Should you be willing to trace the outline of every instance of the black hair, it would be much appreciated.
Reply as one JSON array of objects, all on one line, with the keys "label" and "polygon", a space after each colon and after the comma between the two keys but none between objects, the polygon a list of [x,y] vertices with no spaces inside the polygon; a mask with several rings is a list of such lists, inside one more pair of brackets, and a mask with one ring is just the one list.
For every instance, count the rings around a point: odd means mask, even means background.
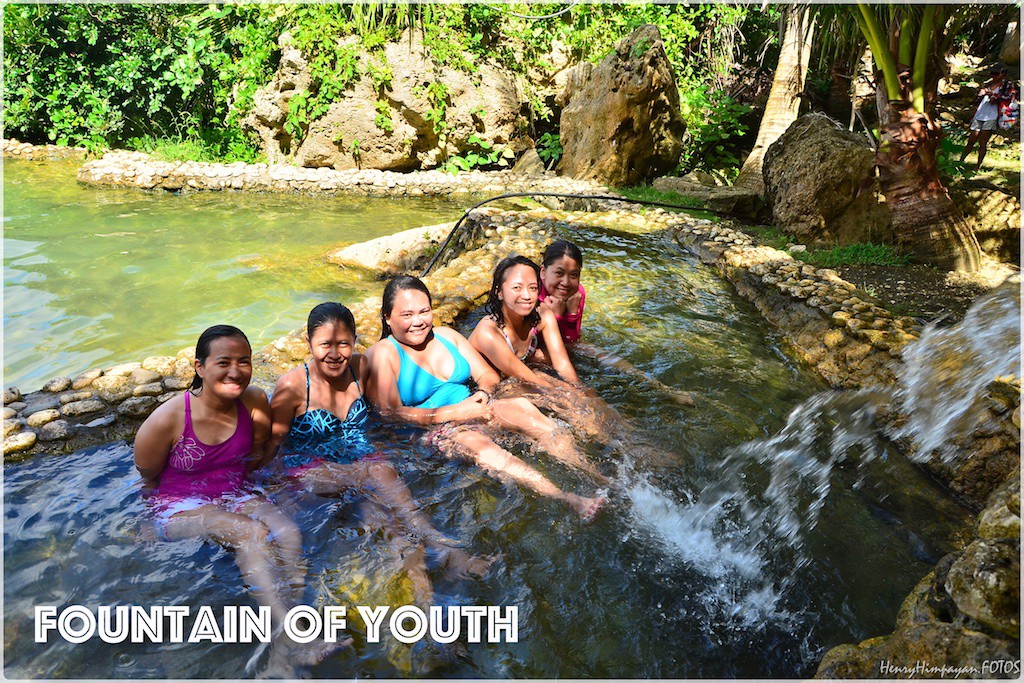
[{"label": "black hair", "polygon": [[578,246],[565,240],[558,240],[548,245],[543,254],[542,265],[546,268],[565,255],[577,262],[582,269],[583,263],[583,259],[581,251]]},{"label": "black hair", "polygon": [[[245,334],[239,328],[229,325],[216,325],[206,329],[200,336],[197,342],[195,354],[196,360],[204,365],[211,351],[212,342],[221,338],[238,338],[244,341],[251,351],[251,345]],[[201,391],[203,382],[201,377],[196,372],[189,388],[190,392],[194,394]]]},{"label": "black hair", "polygon": [[[540,284],[540,268],[533,260],[521,255],[514,255],[503,258],[497,265],[494,272],[491,289],[488,294],[488,299],[484,308],[500,327],[505,327],[505,322],[500,295],[507,271],[513,267],[521,265],[530,267],[537,277],[538,289]],[[535,327],[540,321],[540,316],[536,307],[527,318],[530,325]]]},{"label": "black hair", "polygon": [[400,292],[411,289],[425,293],[432,308],[432,298],[428,288],[420,279],[413,276],[401,275],[393,278],[387,283],[382,296],[382,303],[380,312],[381,318],[381,340],[393,334],[386,318],[391,314],[395,299]]},{"label": "black hair", "polygon": [[355,337],[356,329],[354,317],[350,309],[340,303],[332,302],[326,302],[317,305],[310,312],[307,319],[307,336],[311,341],[316,329],[328,323],[340,323],[347,328]]}]

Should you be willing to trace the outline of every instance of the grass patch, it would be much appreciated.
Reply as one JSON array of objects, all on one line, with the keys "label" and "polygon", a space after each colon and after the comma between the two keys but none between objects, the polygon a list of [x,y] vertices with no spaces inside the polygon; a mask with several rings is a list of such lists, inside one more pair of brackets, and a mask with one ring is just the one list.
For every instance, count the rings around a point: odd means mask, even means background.
[{"label": "grass patch", "polygon": [[[819,248],[809,248],[805,251],[791,253],[793,258],[814,266],[831,268],[845,266],[861,265],[902,266],[909,262],[908,256],[898,254],[891,245],[867,243],[859,243],[823,249]],[[798,241],[795,237],[788,235],[769,225],[744,226],[743,230],[757,239],[760,244],[784,251],[788,245]]]},{"label": "grass patch", "polygon": [[859,243],[826,249],[816,249],[795,255],[802,260],[812,265],[831,268],[841,266],[861,265],[902,266],[908,264],[909,256],[898,254],[892,246],[884,244]]},{"label": "grass patch", "polygon": [[239,161],[250,163],[267,162],[265,157],[250,141],[239,137],[218,135],[216,131],[199,136],[177,136],[160,138],[150,135],[132,138],[126,141],[126,148],[135,151],[140,151],[148,153],[157,159],[167,161],[189,161],[219,163],[231,163]]},{"label": "grass patch", "polygon": [[685,207],[698,209],[703,208],[701,202],[695,198],[689,197],[673,191],[665,191],[656,189],[651,186],[639,186],[614,188],[617,193],[634,200],[649,201],[673,204]]},{"label": "grass patch", "polygon": [[742,229],[757,239],[760,244],[781,250],[785,250],[786,246],[795,242],[795,238],[781,232],[772,226],[762,225],[756,226],[746,226]]},{"label": "grass patch", "polygon": [[[717,214],[703,210],[703,205],[698,199],[684,195],[674,191],[659,190],[647,185],[624,187],[613,188],[615,192],[630,199],[663,203],[687,208],[679,209],[700,218],[718,222],[720,219]],[[638,205],[638,210],[641,214],[649,208],[663,208],[669,211],[678,210],[666,207],[649,207],[642,205]]]}]

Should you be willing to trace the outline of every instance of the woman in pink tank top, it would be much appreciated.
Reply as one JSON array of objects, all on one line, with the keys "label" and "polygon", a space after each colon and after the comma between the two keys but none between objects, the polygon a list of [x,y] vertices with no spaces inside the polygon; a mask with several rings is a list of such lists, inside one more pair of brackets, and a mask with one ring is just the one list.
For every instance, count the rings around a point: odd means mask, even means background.
[{"label": "woman in pink tank top", "polygon": [[[231,549],[242,576],[259,605],[269,607],[276,631],[289,609],[300,602],[304,588],[306,569],[300,530],[248,480],[248,471],[269,434],[270,414],[268,399],[261,389],[249,386],[252,374],[251,348],[245,335],[235,327],[220,324],[204,331],[196,346],[195,377],[188,391],[157,408],[140,427],[134,443],[134,462],[149,488],[146,501],[164,541],[200,537]],[[327,652],[293,644],[287,638],[279,638],[271,650],[270,669],[276,674],[296,675],[299,667],[317,663]]]}]

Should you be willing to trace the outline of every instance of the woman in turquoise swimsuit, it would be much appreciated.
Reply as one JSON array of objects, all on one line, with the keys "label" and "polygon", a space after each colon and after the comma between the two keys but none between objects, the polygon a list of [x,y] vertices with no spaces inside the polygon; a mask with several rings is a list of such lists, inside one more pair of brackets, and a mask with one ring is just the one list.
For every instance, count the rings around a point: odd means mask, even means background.
[{"label": "woman in turquoise swimsuit", "polygon": [[[396,516],[399,522],[439,555],[442,563],[458,574],[482,574],[488,565],[488,560],[476,558],[445,543],[444,538],[421,513],[409,490],[391,465],[379,456],[364,435],[370,412],[363,394],[368,368],[367,360],[355,351],[355,322],[351,311],[341,304],[328,302],[314,307],[308,316],[307,332],[312,361],[287,373],[277,381],[271,402],[271,436],[266,453],[281,455],[288,473],[310,491],[318,495],[330,495],[352,488],[375,498]],[[425,600],[429,584],[422,567],[423,552],[401,553],[410,559],[409,573]]]},{"label": "woman in turquoise swimsuit", "polygon": [[[448,328],[434,328],[431,297],[423,282],[411,276],[400,276],[390,281],[384,291],[382,305],[382,339],[366,352],[371,367],[366,390],[369,399],[383,415],[431,428],[427,441],[447,455],[462,454],[490,471],[508,476],[537,493],[564,501],[586,520],[592,518],[607,501],[602,497],[586,498],[560,489],[539,472],[496,444],[476,427],[491,422],[534,438],[554,456],[576,465],[583,460],[571,438],[525,399],[490,400],[489,392],[498,382],[498,376],[462,335]],[[472,379],[479,388],[474,392],[467,386]]]}]

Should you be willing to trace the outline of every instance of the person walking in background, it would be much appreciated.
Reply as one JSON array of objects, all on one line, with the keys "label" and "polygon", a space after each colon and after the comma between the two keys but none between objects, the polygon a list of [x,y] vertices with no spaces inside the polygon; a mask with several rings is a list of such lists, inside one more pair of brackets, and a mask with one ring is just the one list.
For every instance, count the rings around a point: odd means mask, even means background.
[{"label": "person walking in background", "polygon": [[998,65],[990,69],[989,78],[978,91],[978,106],[970,125],[971,132],[959,161],[964,162],[976,144],[978,145],[978,152],[976,168],[980,169],[986,155],[988,142],[992,135],[999,127],[1001,113],[1004,107],[1016,99],[1016,89],[1011,81],[1006,79],[1006,68]]}]

